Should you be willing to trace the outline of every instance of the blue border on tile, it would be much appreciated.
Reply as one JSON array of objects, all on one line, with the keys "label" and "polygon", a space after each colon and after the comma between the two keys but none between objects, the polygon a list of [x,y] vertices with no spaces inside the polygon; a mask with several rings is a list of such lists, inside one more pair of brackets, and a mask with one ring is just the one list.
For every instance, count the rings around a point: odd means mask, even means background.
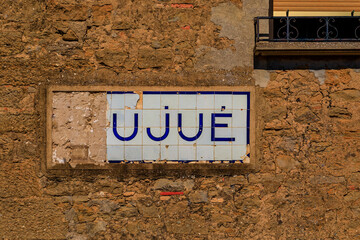
[{"label": "blue border on tile", "polygon": [[131,91],[114,91],[110,92],[107,92],[107,94],[135,94],[135,92]]},{"label": "blue border on tile", "polygon": [[247,145],[251,144],[250,143],[250,92],[248,92],[247,95],[247,125],[246,123],[247,127]]}]

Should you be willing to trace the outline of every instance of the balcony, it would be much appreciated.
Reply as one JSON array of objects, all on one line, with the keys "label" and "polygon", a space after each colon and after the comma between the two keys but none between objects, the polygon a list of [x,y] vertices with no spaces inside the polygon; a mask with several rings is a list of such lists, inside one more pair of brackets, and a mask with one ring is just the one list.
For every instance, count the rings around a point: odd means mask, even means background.
[{"label": "balcony", "polygon": [[255,51],[255,55],[265,56],[274,55],[360,55],[360,16],[354,16],[354,12],[349,16],[322,16],[316,17],[312,16],[308,17],[292,16],[287,15],[283,17],[255,17],[255,38],[256,44]]}]

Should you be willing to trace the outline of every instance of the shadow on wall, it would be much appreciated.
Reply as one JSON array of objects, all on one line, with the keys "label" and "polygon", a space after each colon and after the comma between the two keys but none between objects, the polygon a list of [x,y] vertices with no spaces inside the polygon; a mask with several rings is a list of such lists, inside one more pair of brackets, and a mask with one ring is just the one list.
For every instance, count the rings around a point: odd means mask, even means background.
[{"label": "shadow on wall", "polygon": [[322,69],[342,69],[347,68],[360,69],[360,56],[255,56],[254,61],[254,69],[279,70],[309,69],[319,70]]}]

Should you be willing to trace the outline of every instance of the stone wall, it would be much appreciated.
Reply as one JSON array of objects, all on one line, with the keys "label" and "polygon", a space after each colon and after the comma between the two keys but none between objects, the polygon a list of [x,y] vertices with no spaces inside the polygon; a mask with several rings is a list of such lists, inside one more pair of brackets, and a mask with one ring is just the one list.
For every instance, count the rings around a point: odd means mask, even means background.
[{"label": "stone wall", "polygon": [[[0,239],[19,239],[358,239],[360,215],[360,106],[360,73],[357,69],[270,71],[253,69],[253,17],[267,14],[268,1],[262,0],[161,1],[71,0],[23,0],[2,2],[0,9]],[[45,168],[45,113],[46,87],[52,85],[110,85],[123,86],[140,85],[163,86],[257,85],[257,171],[245,175],[217,176],[150,177],[132,178],[97,173],[86,176],[57,177],[48,175]],[[160,196],[164,191],[181,191],[184,195]]]}]

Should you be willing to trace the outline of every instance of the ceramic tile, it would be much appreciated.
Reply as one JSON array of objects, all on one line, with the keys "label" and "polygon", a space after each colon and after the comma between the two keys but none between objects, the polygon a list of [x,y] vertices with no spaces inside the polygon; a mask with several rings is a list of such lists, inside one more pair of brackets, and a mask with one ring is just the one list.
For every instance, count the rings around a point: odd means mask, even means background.
[{"label": "ceramic tile", "polygon": [[112,97],[111,104],[111,109],[124,109],[124,100],[125,102],[124,94],[112,94],[111,99]]},{"label": "ceramic tile", "polygon": [[112,95],[113,94],[108,93],[106,97],[107,97],[107,110],[111,109]]},{"label": "ceramic tile", "polygon": [[162,127],[166,127],[165,122],[166,124],[166,114],[169,114],[169,118],[170,126],[173,127],[177,127],[178,125],[178,110],[161,110],[160,116],[160,126]]},{"label": "ceramic tile", "polygon": [[178,94],[172,94],[166,95],[168,94],[162,94],[161,97],[161,107],[160,107],[162,110],[166,108],[165,107],[170,110],[177,110],[179,107],[179,99]]},{"label": "ceramic tile", "polygon": [[215,140],[215,145],[227,145],[232,144],[233,141],[230,140],[236,136],[233,136],[232,129],[230,128],[215,128],[215,136],[216,142]]},{"label": "ceramic tile", "polygon": [[[167,137],[162,141],[159,143],[162,145],[178,145],[179,137],[178,133],[178,129],[176,126],[175,128],[171,128],[169,129],[169,133]],[[165,133],[165,129],[163,127],[160,131],[161,135]]]},{"label": "ceramic tile", "polygon": [[232,114],[232,127],[237,127],[235,128],[243,127],[247,127],[247,110],[234,110]]},{"label": "ceramic tile", "polygon": [[156,109],[160,110],[160,95],[148,94],[143,94],[143,109]]},{"label": "ceramic tile", "polygon": [[179,146],[179,160],[188,160],[186,161],[192,160],[196,160],[196,148],[193,146]]},{"label": "ceramic tile", "polygon": [[[134,138],[130,140],[124,142],[125,146],[130,145],[142,145],[143,137],[143,129],[138,127],[137,132]],[[125,132],[123,136],[124,137],[128,138],[128,137],[132,136],[133,133],[135,128],[125,128],[124,130]]]},{"label": "ceramic tile", "polygon": [[123,110],[111,110],[110,113],[110,127],[113,127],[114,125],[114,114],[116,114],[116,126],[119,127],[124,127],[125,125],[125,111]]},{"label": "ceramic tile", "polygon": [[[107,118],[108,124],[107,133],[108,159],[120,160],[125,159],[130,161],[145,160],[156,160],[160,159],[192,161],[197,160],[201,161],[222,160],[236,160],[244,157],[246,153],[247,135],[247,111],[242,109],[247,109],[247,96],[236,94],[195,94],[188,92],[188,94],[156,94],[143,94],[143,109],[135,109],[139,98],[139,94],[107,94],[107,100],[111,109],[107,111]],[[135,137],[128,141],[122,141],[115,136],[112,129],[114,112],[117,117],[117,133],[121,136],[126,138],[132,135],[134,128],[134,113],[138,114],[138,131]],[[199,139],[193,140],[199,130],[199,113],[203,114],[203,127]],[[166,132],[165,116],[168,112],[170,119],[169,133],[166,138],[159,140]],[[182,125],[181,130],[184,136],[179,136],[178,119],[178,112],[182,115]],[[215,127],[213,131],[211,127],[215,124],[227,124],[227,127]],[[212,117],[213,113],[219,114],[212,124]],[[218,141],[213,141],[212,133]],[[150,128],[150,137],[146,129]],[[235,141],[230,140],[235,137]]]},{"label": "ceramic tile", "polygon": [[246,156],[246,150],[247,146],[245,145],[233,145],[232,148],[232,156],[233,160],[243,160]]},{"label": "ceramic tile", "polygon": [[196,113],[197,118],[198,118],[197,122],[199,123],[199,117],[200,115],[198,114],[203,114],[203,127],[211,127],[211,114],[214,113],[214,110],[197,110]]},{"label": "ceramic tile", "polygon": [[201,161],[205,161],[214,160],[214,146],[210,146],[212,145],[208,146],[197,146],[196,153],[197,151],[197,160]]},{"label": "ceramic tile", "polygon": [[161,160],[178,160],[178,146],[176,145],[162,145],[161,148]]},{"label": "ceramic tile", "polygon": [[[106,131],[107,135],[107,139],[106,141],[107,145],[124,145],[124,142],[120,140],[115,136],[113,132],[113,128],[107,128]],[[117,130],[118,134],[123,135],[124,133],[124,128],[117,128]]]},{"label": "ceramic tile", "polygon": [[[232,110],[225,110],[221,112],[216,111],[214,114],[216,114],[215,119],[214,125],[215,124],[227,124],[227,128],[231,128],[232,126],[233,117],[232,112],[233,114]],[[210,118],[212,122],[212,117],[210,117]]]},{"label": "ceramic tile", "polygon": [[135,109],[138,101],[139,99],[139,95],[134,93],[126,93],[125,95],[124,93],[125,103],[125,109]]},{"label": "ceramic tile", "polygon": [[211,141],[211,128],[203,128],[202,134],[200,136],[196,141],[196,144],[199,145],[214,145],[214,143],[215,142]]},{"label": "ceramic tile", "polygon": [[213,94],[198,94],[197,97],[197,109],[206,110],[214,109],[214,105],[215,97]]},{"label": "ceramic tile", "polygon": [[191,145],[197,142],[195,141],[197,140],[192,140],[188,138],[192,138],[196,136],[199,130],[199,128],[191,128],[185,127],[181,129],[184,136],[184,138],[179,135],[179,144],[182,145]]},{"label": "ceramic tile", "polygon": [[232,150],[231,146],[216,146],[215,149],[215,160],[232,160]]},{"label": "ceramic tile", "polygon": [[142,146],[125,146],[125,160],[130,161],[136,161],[141,160],[143,159],[142,152]]},{"label": "ceramic tile", "polygon": [[161,111],[159,110],[143,110],[143,126],[146,127],[161,127]]},{"label": "ceramic tile", "polygon": [[235,139],[236,140],[232,143],[235,145],[246,145],[247,143],[247,128],[232,128],[232,134]]},{"label": "ceramic tile", "polygon": [[143,146],[143,160],[160,160],[160,146]]},{"label": "ceramic tile", "polygon": [[[160,145],[160,141],[156,141],[151,139],[148,134],[148,129],[146,128],[144,128],[143,131],[143,145]],[[158,138],[162,136],[160,128],[152,127],[151,129],[150,127],[150,132],[152,136]]]},{"label": "ceramic tile", "polygon": [[232,107],[233,95],[227,94],[217,94],[219,95],[215,95],[215,99],[214,108],[216,111],[221,111],[225,106],[225,109],[232,109]]},{"label": "ceramic tile", "polygon": [[233,109],[247,109],[247,95],[233,95]]},{"label": "ceramic tile", "polygon": [[195,94],[179,94],[179,109],[186,109],[191,110],[191,109],[195,110],[197,105],[196,98],[197,100],[197,95]]},{"label": "ceramic tile", "polygon": [[124,121],[125,123],[125,127],[135,127],[135,114],[137,114],[138,118],[138,126],[139,128],[142,127],[143,122],[143,118],[142,115],[143,111],[141,110],[125,110],[125,116]]},{"label": "ceramic tile", "polygon": [[119,161],[124,160],[124,146],[107,146],[107,160],[110,161]]},{"label": "ceramic tile", "polygon": [[181,114],[181,120],[182,118],[181,124],[182,122],[182,127],[197,127],[199,126],[199,122],[196,110],[180,110],[178,114]]}]

